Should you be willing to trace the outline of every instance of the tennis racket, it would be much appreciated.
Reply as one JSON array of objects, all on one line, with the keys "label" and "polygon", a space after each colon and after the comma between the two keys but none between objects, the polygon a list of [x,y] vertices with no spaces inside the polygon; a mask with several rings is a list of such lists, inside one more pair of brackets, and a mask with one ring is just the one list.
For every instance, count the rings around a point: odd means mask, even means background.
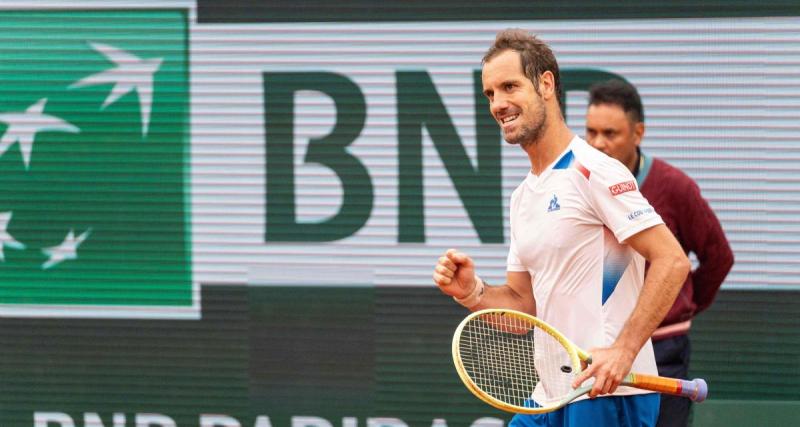
[{"label": "tennis racket", "polygon": [[[582,371],[582,363],[591,364],[591,356],[570,341],[550,325],[535,317],[518,311],[503,309],[488,309],[472,313],[461,322],[454,334],[452,346],[453,359],[458,374],[469,390],[483,401],[499,409],[515,413],[536,414],[557,410],[591,390],[591,384],[572,389],[573,378]],[[707,397],[707,384],[703,379],[685,380],[631,373],[624,378],[622,385],[686,397],[698,403]]]}]

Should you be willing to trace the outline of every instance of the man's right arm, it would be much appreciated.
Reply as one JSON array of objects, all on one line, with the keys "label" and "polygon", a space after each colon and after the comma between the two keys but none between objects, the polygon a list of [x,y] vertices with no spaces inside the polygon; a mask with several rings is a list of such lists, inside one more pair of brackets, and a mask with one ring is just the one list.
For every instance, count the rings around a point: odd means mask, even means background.
[{"label": "man's right arm", "polygon": [[507,284],[499,286],[491,286],[487,284],[475,274],[475,268],[472,259],[464,253],[450,249],[439,259],[435,268],[433,277],[435,282],[442,292],[453,297],[458,302],[473,311],[489,308],[508,308],[535,315],[536,311],[532,288],[531,277],[528,272],[507,272]]}]

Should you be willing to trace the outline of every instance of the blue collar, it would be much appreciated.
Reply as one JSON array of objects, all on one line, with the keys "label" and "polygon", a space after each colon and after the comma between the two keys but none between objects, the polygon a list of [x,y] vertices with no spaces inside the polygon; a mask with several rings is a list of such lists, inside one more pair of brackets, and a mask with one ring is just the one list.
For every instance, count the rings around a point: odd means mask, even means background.
[{"label": "blue collar", "polygon": [[652,157],[646,156],[644,152],[640,151],[638,172],[636,176],[637,185],[640,190],[650,171],[652,164]]}]

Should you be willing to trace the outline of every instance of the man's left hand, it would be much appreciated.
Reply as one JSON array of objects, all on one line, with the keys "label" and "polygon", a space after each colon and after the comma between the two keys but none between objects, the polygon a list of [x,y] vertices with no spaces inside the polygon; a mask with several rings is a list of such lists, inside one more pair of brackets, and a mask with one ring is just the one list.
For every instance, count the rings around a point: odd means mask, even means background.
[{"label": "man's left hand", "polygon": [[572,384],[573,388],[578,388],[583,382],[592,377],[596,378],[589,395],[590,398],[594,398],[600,395],[613,393],[617,388],[625,377],[630,371],[636,354],[620,346],[613,346],[608,348],[599,348],[593,349],[589,352],[592,357],[592,363],[579,375],[575,379]]}]

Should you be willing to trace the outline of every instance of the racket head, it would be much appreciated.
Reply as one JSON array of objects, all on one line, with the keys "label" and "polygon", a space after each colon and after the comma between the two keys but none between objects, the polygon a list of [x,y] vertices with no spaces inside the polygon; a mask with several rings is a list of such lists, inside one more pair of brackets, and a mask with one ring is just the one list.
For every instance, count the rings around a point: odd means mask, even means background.
[{"label": "racket head", "polygon": [[549,324],[533,316],[518,311],[506,309],[487,309],[472,313],[461,322],[454,333],[452,348],[453,361],[459,376],[469,390],[479,398],[493,407],[510,412],[528,414],[546,413],[560,408],[589,390],[586,386],[573,390],[571,386],[572,381],[581,371],[581,358],[589,357]]}]

